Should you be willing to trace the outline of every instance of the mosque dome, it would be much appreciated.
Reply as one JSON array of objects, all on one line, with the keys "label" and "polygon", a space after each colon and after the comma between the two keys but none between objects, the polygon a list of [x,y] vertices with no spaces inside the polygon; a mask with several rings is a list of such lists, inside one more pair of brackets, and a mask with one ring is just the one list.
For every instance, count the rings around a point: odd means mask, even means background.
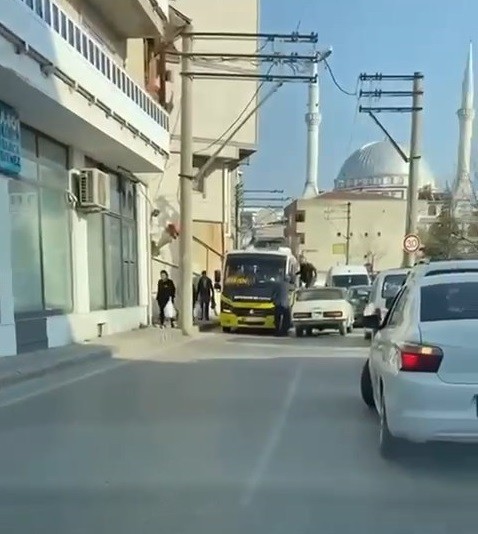
[{"label": "mosque dome", "polygon": [[[404,198],[408,183],[409,165],[401,157],[397,151],[388,140],[368,143],[354,152],[346,159],[335,181],[335,190],[352,190],[385,193]],[[434,188],[435,182],[431,171],[426,161],[422,158],[420,167],[419,188],[429,185]],[[402,147],[405,153],[408,153],[408,148]]]}]

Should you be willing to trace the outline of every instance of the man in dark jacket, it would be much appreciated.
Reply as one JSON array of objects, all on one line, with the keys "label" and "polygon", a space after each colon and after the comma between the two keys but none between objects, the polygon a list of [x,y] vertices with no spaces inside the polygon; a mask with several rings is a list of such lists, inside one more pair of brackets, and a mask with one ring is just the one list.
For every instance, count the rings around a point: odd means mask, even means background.
[{"label": "man in dark jacket", "polygon": [[313,283],[317,276],[317,272],[313,264],[309,262],[304,259],[301,263],[299,272],[300,278],[301,283],[307,288],[312,287]]},{"label": "man in dark jacket", "polygon": [[289,290],[288,284],[284,280],[280,280],[275,283],[271,298],[274,305],[275,323],[275,332],[277,336],[284,336],[288,334],[290,323],[290,313]]},{"label": "man in dark jacket", "polygon": [[[164,327],[165,317],[165,308],[170,298],[173,304],[174,303],[176,292],[175,284],[169,277],[166,271],[162,270],[160,274],[160,278],[158,282],[156,299],[158,304],[159,310],[159,322],[161,327]],[[174,319],[171,319],[171,327],[174,327]]]},{"label": "man in dark jacket", "polygon": [[207,275],[206,271],[202,271],[201,276],[198,281],[197,288],[197,296],[198,300],[201,310],[201,320],[209,321],[209,310],[211,303],[213,308],[215,308],[214,289],[212,281]]}]

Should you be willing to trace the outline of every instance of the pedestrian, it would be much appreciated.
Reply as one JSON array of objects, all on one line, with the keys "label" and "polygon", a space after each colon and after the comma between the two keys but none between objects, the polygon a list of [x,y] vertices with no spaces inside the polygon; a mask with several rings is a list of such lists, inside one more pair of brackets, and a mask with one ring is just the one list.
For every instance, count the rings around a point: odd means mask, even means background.
[{"label": "pedestrian", "polygon": [[307,288],[312,287],[315,280],[317,276],[317,271],[314,265],[306,260],[302,256],[301,260],[299,273],[297,273],[300,277],[301,283]]},{"label": "pedestrian", "polygon": [[[163,269],[160,274],[160,278],[157,285],[157,292],[156,299],[158,304],[159,310],[159,321],[160,327],[164,328],[165,318],[165,308],[169,301],[174,305],[175,298],[176,294],[176,290],[174,282],[169,278],[168,273]],[[171,327],[174,327],[174,320],[172,317],[170,320]]]},{"label": "pedestrian", "polygon": [[201,274],[201,276],[198,281],[197,288],[197,294],[198,302],[200,306],[201,316],[201,320],[209,321],[209,309],[211,305],[213,309],[215,308],[214,287],[211,278],[207,277],[207,273],[204,269]]},{"label": "pedestrian", "polygon": [[272,301],[274,305],[274,318],[275,334],[278,336],[287,336],[290,325],[290,313],[289,290],[289,286],[283,278],[275,282],[272,294]]}]

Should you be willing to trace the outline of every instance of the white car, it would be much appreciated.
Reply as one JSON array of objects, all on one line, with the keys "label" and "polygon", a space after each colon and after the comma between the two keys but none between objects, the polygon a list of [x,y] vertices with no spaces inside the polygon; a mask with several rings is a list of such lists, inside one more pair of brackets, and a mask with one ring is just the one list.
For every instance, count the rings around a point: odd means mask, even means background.
[{"label": "white car", "polygon": [[352,305],[346,300],[346,290],[342,288],[326,287],[322,288],[315,288],[301,289],[296,292],[295,299],[292,309],[292,321],[297,337],[301,337],[304,333],[308,335],[312,335],[314,329],[322,330],[327,329],[338,330],[342,336],[353,331],[354,315]]},{"label": "white car", "polygon": [[370,407],[376,407],[380,417],[379,444],[383,457],[392,457],[399,453],[402,440],[417,442],[446,441],[461,442],[478,442],[478,261],[443,261],[415,267],[402,287],[385,319],[381,324],[379,315],[364,317],[369,327],[378,329],[371,345],[369,357],[362,370],[361,391],[363,400]]}]

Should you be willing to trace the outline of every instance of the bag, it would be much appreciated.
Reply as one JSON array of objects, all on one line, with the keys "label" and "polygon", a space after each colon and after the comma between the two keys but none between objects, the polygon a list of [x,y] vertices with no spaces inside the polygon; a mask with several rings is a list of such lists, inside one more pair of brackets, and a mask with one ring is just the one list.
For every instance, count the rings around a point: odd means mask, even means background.
[{"label": "bag", "polygon": [[200,319],[202,314],[201,306],[199,302],[196,302],[193,313],[195,319]]},{"label": "bag", "polygon": [[171,299],[169,299],[165,307],[164,312],[165,318],[169,320],[175,319],[176,315],[176,310]]}]

